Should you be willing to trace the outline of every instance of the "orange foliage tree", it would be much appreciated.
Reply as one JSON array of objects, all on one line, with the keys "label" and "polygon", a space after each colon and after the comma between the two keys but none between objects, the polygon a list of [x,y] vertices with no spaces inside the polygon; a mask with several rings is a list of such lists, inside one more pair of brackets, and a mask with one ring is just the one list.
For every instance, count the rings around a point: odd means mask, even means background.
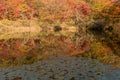
[{"label": "orange foliage tree", "polygon": [[1,7],[0,5],[0,9],[1,13],[0,11],[1,18],[7,18],[12,19],[19,18],[23,17],[21,18],[26,18],[30,19],[30,18],[35,16],[36,14],[42,21],[42,19],[45,20],[45,19],[52,20],[63,20],[71,18],[76,13],[80,14],[82,16],[86,15],[90,13],[90,9],[89,5],[85,2],[83,1],[85,0],[39,0],[41,1],[37,0],[6,0],[2,0],[1,2],[0,0]]},{"label": "orange foliage tree", "polygon": [[27,5],[25,0],[8,0],[4,1],[5,0],[1,1],[0,2],[0,18],[4,18],[11,19],[22,18],[20,17],[25,18],[30,18],[31,16],[34,12],[32,8]]},{"label": "orange foliage tree", "polygon": [[69,19],[75,15],[77,14],[75,13],[77,13],[82,16],[86,15],[90,13],[90,8],[88,4],[82,0],[42,0],[40,1],[44,4],[44,8],[41,9],[39,14],[41,15],[41,19],[45,19],[58,20],[64,20]]}]

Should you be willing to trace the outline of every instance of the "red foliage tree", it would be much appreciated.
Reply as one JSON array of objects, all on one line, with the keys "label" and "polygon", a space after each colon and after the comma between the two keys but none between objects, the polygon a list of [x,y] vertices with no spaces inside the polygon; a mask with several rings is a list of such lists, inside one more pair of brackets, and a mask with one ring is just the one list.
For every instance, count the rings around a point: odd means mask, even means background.
[{"label": "red foliage tree", "polygon": [[7,8],[8,8],[6,4],[2,1],[0,1],[0,18],[5,18],[5,13]]}]

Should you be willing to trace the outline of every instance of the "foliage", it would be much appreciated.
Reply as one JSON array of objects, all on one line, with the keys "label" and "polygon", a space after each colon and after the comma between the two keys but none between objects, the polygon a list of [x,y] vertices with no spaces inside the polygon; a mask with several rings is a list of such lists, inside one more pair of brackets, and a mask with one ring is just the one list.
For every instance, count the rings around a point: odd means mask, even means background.
[{"label": "foliage", "polygon": [[63,29],[59,26],[55,26],[54,29],[55,32],[58,32],[62,30]]},{"label": "foliage", "polygon": [[[114,56],[108,53],[112,51],[109,47],[110,43],[111,44],[115,47],[114,51],[115,50],[120,48],[115,45],[118,44],[119,46],[120,42],[119,36],[118,34],[120,29],[118,28],[120,24],[119,25],[120,20],[119,16],[120,10],[119,1],[117,2],[112,2],[109,0],[1,0],[0,3],[0,19],[3,19],[3,22],[2,22],[0,22],[0,30],[4,30],[0,32],[2,33],[6,33],[4,36],[0,35],[1,37],[10,38],[6,35],[10,34],[13,28],[19,30],[20,30],[20,26],[24,26],[25,27],[23,33],[27,31],[28,34],[30,34],[28,30],[31,26],[36,28],[36,24],[32,23],[34,19],[38,24],[37,27],[41,27],[42,25],[42,31],[46,34],[41,37],[40,35],[38,39],[37,40],[35,36],[31,39],[17,39],[1,41],[0,46],[0,60],[10,60],[8,59],[17,60],[22,60],[23,58],[29,62],[25,62],[27,63],[31,63],[35,60],[39,60],[49,55],[58,55],[65,54],[73,56],[79,55],[86,56],[101,60],[101,61],[107,59],[110,57],[115,59],[116,58],[115,54]],[[65,25],[65,27],[60,25],[61,26],[57,25],[65,22],[70,24],[70,20],[71,21],[73,26],[77,26],[78,32],[77,31],[75,35],[73,32],[74,37],[69,36],[65,36],[57,35],[61,32],[62,34],[62,30],[67,29]],[[95,37],[94,39],[91,37],[94,36],[88,33],[90,32],[87,32],[88,27],[90,26],[94,27],[95,26],[90,24],[95,24],[96,27],[92,30],[96,33],[97,37],[102,35],[105,31],[105,36],[99,38],[98,41],[103,40],[100,42],[105,42],[103,38],[104,37],[108,43],[104,43],[107,45],[103,45],[102,43],[97,43]],[[54,24],[59,26],[54,26],[55,35],[49,34],[48,36],[47,30],[50,30],[51,28]],[[11,20],[15,20],[15,24],[11,21],[7,23],[7,19]],[[24,20],[19,22],[16,21],[20,19]],[[92,53],[88,54],[87,54],[90,50],[91,52]],[[16,34],[14,34],[18,37],[20,35]],[[33,28],[30,30],[32,31],[35,29]],[[116,31],[113,31],[115,27]],[[5,61],[5,64],[9,62]],[[4,26],[2,23],[6,24]],[[16,27],[12,27],[10,26],[15,26]],[[103,19],[103,23],[101,22]],[[111,59],[109,59],[108,64],[110,60]],[[95,23],[98,22],[98,24]],[[12,37],[14,36],[13,34]]]},{"label": "foliage", "polygon": [[81,16],[86,15],[90,13],[90,11],[89,6],[85,2],[81,0],[82,1],[77,0],[73,1],[75,0],[56,0],[58,1],[54,0],[40,0],[42,1],[34,0],[29,1],[31,0],[5,0],[7,1],[2,1],[0,2],[1,6],[0,5],[1,14],[0,12],[1,18],[7,18],[12,20],[18,18],[22,17],[23,20],[25,18],[30,19],[34,17],[38,17],[42,20],[64,20],[68,18],[71,18],[76,10]]},{"label": "foliage", "polygon": [[4,18],[6,18],[12,20],[16,19],[17,18],[21,18],[19,17],[26,18],[24,17],[29,18],[30,18],[33,13],[32,7],[31,9],[29,6],[24,2],[26,1],[20,0],[8,0],[6,1],[1,1],[1,3],[0,1],[1,5],[0,9],[2,10],[1,15],[2,20]]},{"label": "foliage", "polygon": [[119,30],[115,30],[120,28],[118,28],[119,26],[119,21],[120,23],[119,15],[120,11],[119,13],[120,9],[119,11],[120,7],[120,5],[118,4],[120,1],[115,1],[117,2],[110,2],[109,4],[105,5],[103,9],[102,8],[101,12],[97,13],[98,14],[93,17],[97,17],[93,19],[95,19],[95,23],[94,21],[93,25],[91,25],[93,28],[93,32],[95,32],[94,34],[96,38],[100,41],[104,42],[104,44],[105,44],[111,48],[114,52],[115,54],[119,56],[119,48],[120,48],[119,44],[118,44],[120,40],[118,39],[120,39],[118,31],[119,33]]},{"label": "foliage", "polygon": [[1,45],[0,50],[0,56],[1,54],[0,58],[3,59],[7,60],[11,59],[15,59],[16,60],[17,58],[21,58],[26,56],[30,58],[40,56],[42,57],[44,55],[62,55],[60,54],[74,55],[83,54],[81,53],[85,52],[89,50],[89,45],[90,45],[89,41],[81,40],[83,39],[79,40],[79,44],[75,44],[70,37],[67,37],[63,36],[59,37],[52,35],[47,37],[42,37],[38,39],[30,39],[26,41],[23,40],[25,39],[11,39],[6,41],[2,40],[4,41],[1,41],[0,47]]},{"label": "foliage", "polygon": [[5,4],[5,2],[4,4],[1,0],[0,3],[0,18],[4,18],[6,9],[7,7]]}]

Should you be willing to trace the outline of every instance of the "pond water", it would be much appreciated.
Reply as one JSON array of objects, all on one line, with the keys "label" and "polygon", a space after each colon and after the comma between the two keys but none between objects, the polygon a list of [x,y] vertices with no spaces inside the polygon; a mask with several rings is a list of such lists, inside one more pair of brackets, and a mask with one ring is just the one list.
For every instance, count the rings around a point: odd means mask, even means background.
[{"label": "pond water", "polygon": [[104,65],[96,60],[94,59],[88,59],[80,57],[72,57],[63,55],[61,56],[52,56],[45,60],[39,61],[29,65],[25,65],[18,67],[19,66],[15,67],[1,68],[0,71],[0,80],[120,80],[120,69],[116,69],[112,70],[110,69],[110,65]]}]

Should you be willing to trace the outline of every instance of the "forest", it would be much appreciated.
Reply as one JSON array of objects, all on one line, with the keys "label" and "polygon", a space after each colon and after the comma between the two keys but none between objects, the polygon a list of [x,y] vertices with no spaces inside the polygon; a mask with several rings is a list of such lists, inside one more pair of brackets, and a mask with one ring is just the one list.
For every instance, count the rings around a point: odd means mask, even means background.
[{"label": "forest", "polygon": [[[59,60],[59,57],[59,56],[63,56],[63,58],[60,58],[61,59],[65,58],[64,57],[64,56],[68,56],[72,58],[76,57],[80,57],[87,59],[94,59],[105,65],[112,65],[112,69],[120,68],[120,1],[118,0],[0,0],[0,68],[4,68],[14,66],[20,66],[33,64],[35,62],[43,61],[48,59],[48,61],[51,56],[57,56]],[[112,80],[113,79],[72,79],[74,78],[67,79],[63,78],[59,79],[42,79],[26,78],[26,79],[23,80]],[[13,78],[7,79],[10,80],[22,80],[24,79],[17,79],[20,77]],[[4,80],[5,79],[0,77],[0,80]],[[85,62],[81,62],[81,64],[84,63]],[[119,79],[115,79],[113,80],[118,80]],[[75,62],[74,58],[73,61]],[[79,59],[82,60],[81,58]],[[78,65],[77,61],[76,62]],[[2,74],[1,72],[0,75]]]}]

